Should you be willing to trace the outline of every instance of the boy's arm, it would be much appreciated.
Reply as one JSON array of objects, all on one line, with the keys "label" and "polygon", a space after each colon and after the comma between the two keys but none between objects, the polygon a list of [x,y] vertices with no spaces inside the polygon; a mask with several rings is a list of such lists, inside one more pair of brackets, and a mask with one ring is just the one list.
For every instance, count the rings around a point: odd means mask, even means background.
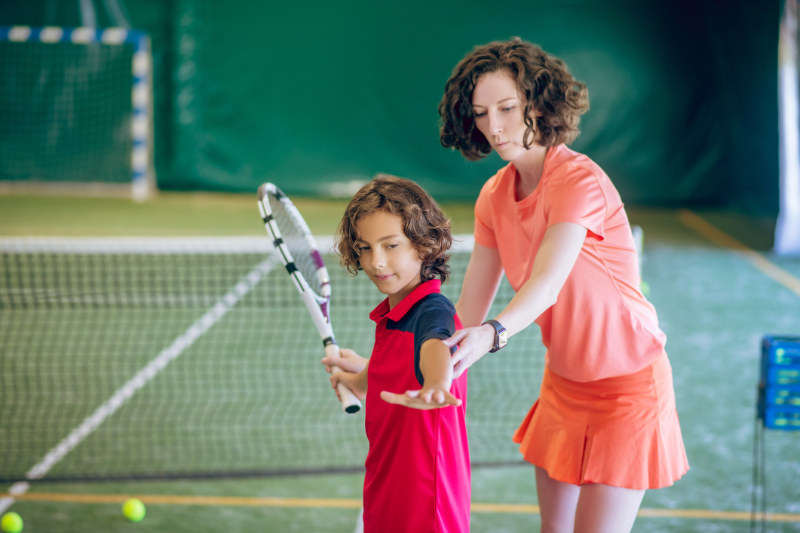
[{"label": "boy's arm", "polygon": [[358,373],[363,370],[366,366],[368,359],[360,356],[351,349],[341,348],[340,351],[340,357],[336,358],[326,356],[322,358],[321,363],[325,365],[327,373],[331,373],[333,367],[337,367],[346,372],[354,373]]},{"label": "boy's arm", "polygon": [[383,400],[391,403],[422,410],[461,405],[461,400],[453,396],[449,391],[452,381],[453,370],[450,349],[441,340],[433,338],[423,343],[420,349],[420,358],[419,367],[424,379],[423,387],[419,390],[413,391],[408,391],[404,394],[395,394],[383,390],[380,395]]},{"label": "boy's arm", "polygon": [[367,393],[367,379],[369,360],[366,359],[362,370],[358,373],[345,371],[335,373],[329,378],[333,388],[338,398],[339,394],[337,388],[338,383],[343,383],[359,400],[364,401]]}]

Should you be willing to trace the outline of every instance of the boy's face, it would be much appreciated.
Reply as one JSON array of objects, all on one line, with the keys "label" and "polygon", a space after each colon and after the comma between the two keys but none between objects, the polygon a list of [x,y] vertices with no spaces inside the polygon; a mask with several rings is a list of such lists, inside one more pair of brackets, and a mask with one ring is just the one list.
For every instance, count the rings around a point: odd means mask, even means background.
[{"label": "boy's face", "polygon": [[423,262],[418,251],[414,247],[410,239],[404,235],[402,217],[386,212],[380,211],[358,220],[356,228],[362,238],[355,243],[360,253],[360,265],[371,280],[382,293],[388,295],[390,307],[394,306],[421,284],[420,269]]}]

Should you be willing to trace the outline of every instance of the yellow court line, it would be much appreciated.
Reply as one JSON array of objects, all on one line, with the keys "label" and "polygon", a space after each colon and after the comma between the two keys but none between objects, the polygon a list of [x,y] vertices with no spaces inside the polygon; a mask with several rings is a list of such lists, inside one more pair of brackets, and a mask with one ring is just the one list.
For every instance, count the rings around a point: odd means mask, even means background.
[{"label": "yellow court line", "polygon": [[[106,494],[83,494],[30,492],[23,494],[0,493],[0,498],[11,498],[20,501],[59,502],[94,504],[119,504],[130,498],[136,498],[147,504],[218,506],[304,508],[324,508],[359,509],[362,504],[360,499],[285,498],[158,495]],[[725,511],[681,509],[640,509],[638,515],[642,517],[658,517],[746,521],[751,519],[751,513],[742,511]],[[484,513],[539,514],[539,505],[512,504],[473,503],[471,507],[472,512]],[[767,513],[766,520],[773,522],[800,522],[800,514]],[[762,515],[758,514],[756,518],[760,520]]]},{"label": "yellow court line", "polygon": [[[19,495],[7,495],[19,501],[50,501],[76,503],[121,503],[131,498],[136,498],[147,504],[242,506],[305,508],[347,508],[358,509],[363,505],[360,499],[330,499],[294,498],[238,497],[199,496],[162,495],[136,495],[102,494],[39,493],[30,492]],[[0,497],[7,496],[0,493]]]},{"label": "yellow court line", "polygon": [[730,249],[741,255],[766,275],[799,296],[800,296],[800,280],[769,261],[760,254],[754,251],[709,223],[699,216],[689,210],[679,210],[678,219],[685,225],[719,246]]},{"label": "yellow court line", "polygon": [[[753,517],[749,511],[720,511],[695,509],[640,509],[638,513],[639,517],[659,517],[680,518],[731,520],[748,521]],[[776,513],[766,513],[766,521],[779,522],[800,522],[800,515],[796,514]],[[757,513],[755,519],[761,521],[761,513]]]},{"label": "yellow court line", "polygon": [[540,510],[539,505],[521,504],[503,504],[481,503],[471,503],[471,512],[498,513],[538,514]]}]

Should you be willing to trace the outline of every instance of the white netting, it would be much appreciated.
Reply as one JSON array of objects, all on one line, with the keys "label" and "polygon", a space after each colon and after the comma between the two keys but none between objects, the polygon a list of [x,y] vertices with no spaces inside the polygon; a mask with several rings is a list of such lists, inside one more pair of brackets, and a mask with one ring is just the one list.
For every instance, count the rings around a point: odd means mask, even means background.
[{"label": "white netting", "polygon": [[[76,431],[82,439],[47,470],[45,478],[269,472],[362,466],[367,447],[361,415],[343,416],[319,362],[324,350],[312,322],[281,262],[270,259],[272,245],[266,237],[250,239],[0,239],[0,412],[0,479],[20,478]],[[480,361],[469,382],[468,419],[472,457],[475,462],[517,461],[520,457],[510,436],[537,396],[544,356],[537,327],[514,337],[507,348]],[[368,312],[383,298],[365,276],[352,277],[337,265],[335,256],[324,255],[332,280],[332,322],[339,344],[369,356],[375,329]],[[459,251],[451,256],[452,278],[442,292],[456,300],[470,253]],[[491,313],[497,313],[513,295],[505,280]],[[103,406],[117,403],[100,423],[85,425]]]},{"label": "white netting", "polygon": [[131,157],[133,146],[131,122],[132,114],[132,66],[134,46],[130,44],[116,44],[26,41],[14,42],[0,40],[0,165],[0,181],[21,184],[30,182],[130,184],[132,179]]}]

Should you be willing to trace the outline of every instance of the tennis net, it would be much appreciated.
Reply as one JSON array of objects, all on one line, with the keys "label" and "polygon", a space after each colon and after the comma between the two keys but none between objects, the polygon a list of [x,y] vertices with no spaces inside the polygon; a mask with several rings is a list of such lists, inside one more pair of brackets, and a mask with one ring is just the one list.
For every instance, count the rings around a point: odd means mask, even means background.
[{"label": "tennis net", "polygon": [[[67,480],[297,474],[361,469],[367,450],[362,414],[351,417],[342,414],[319,360],[324,354],[312,322],[267,238],[37,239],[0,239],[0,443],[0,480]],[[538,328],[527,328],[502,351],[480,360],[470,378],[467,417],[472,459],[475,465],[516,462],[521,458],[510,436],[538,395],[544,353]],[[333,254],[324,257],[332,278],[332,323],[339,344],[369,356],[375,328],[367,313],[383,298],[365,276],[352,277],[339,267]],[[451,300],[457,300],[469,255],[467,242],[451,254],[452,279],[442,290]],[[504,279],[491,313],[497,313],[514,294]]]}]

